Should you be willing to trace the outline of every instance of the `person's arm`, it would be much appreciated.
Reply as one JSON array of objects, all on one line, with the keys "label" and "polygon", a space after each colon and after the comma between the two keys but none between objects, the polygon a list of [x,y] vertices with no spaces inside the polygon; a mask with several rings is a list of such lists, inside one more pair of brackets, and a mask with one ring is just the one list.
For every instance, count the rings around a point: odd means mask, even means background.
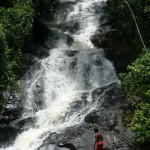
[{"label": "person's arm", "polygon": [[97,137],[96,133],[94,136],[95,137],[94,146],[93,145],[94,150],[96,150]]},{"label": "person's arm", "polygon": [[97,150],[97,141],[95,144],[94,150]]}]

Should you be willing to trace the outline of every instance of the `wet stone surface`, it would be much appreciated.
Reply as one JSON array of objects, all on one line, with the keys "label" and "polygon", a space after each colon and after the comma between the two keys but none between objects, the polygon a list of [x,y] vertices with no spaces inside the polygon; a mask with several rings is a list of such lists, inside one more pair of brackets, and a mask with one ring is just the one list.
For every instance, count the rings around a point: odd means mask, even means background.
[{"label": "wet stone surface", "polygon": [[[53,150],[66,150],[63,148],[66,148],[72,150],[81,149],[82,150],[89,150],[93,149],[94,140],[93,127],[97,127],[102,134],[104,139],[104,150],[134,150],[134,143],[132,142],[133,134],[125,128],[122,118],[124,113],[123,108],[125,109],[126,107],[126,101],[122,92],[121,91],[122,91],[118,86],[117,90],[117,85],[113,84],[111,90],[105,95],[111,95],[111,99],[109,96],[109,100],[104,101],[98,109],[90,113],[86,116],[84,121],[82,125],[76,126],[66,128],[63,132],[59,134],[53,133],[49,134],[49,136],[44,142],[42,147],[38,150],[42,150],[42,148],[46,148],[44,150],[49,146],[52,145],[54,146]],[[114,98],[112,93],[119,92],[120,89],[120,94]],[[98,94],[100,90],[101,89],[92,92],[95,94]],[[75,146],[76,149],[74,149],[71,145]],[[72,106],[75,107],[73,106],[78,107],[77,105]],[[67,146],[70,145],[69,147]]]}]

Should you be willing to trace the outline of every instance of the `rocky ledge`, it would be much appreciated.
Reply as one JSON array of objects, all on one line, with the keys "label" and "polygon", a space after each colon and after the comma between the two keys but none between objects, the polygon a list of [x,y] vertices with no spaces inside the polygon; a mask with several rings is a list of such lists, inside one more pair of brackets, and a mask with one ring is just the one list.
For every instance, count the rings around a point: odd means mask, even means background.
[{"label": "rocky ledge", "polygon": [[99,27],[95,33],[91,36],[91,41],[95,47],[100,48],[104,48],[104,50],[106,58],[110,60],[114,65],[116,69],[117,74],[128,71],[127,70],[127,65],[132,63],[131,62],[133,61],[131,57],[129,57],[130,52],[131,50],[125,46],[125,45],[115,38],[117,34],[117,30],[111,28],[111,24],[107,18],[107,17],[108,16],[103,13],[101,13],[99,21],[100,23]]},{"label": "rocky ledge", "polygon": [[[104,139],[104,150],[134,150],[134,146],[133,139],[134,134],[126,128],[123,122],[123,118],[124,112],[127,108],[127,103],[121,88],[118,84],[109,85],[109,90],[106,92],[105,90],[105,99],[101,105],[97,104],[99,105],[97,109],[92,112],[85,117],[83,124],[76,126],[66,128],[63,132],[59,134],[55,133],[50,133],[48,137],[46,138],[41,146],[38,150],[46,149],[54,147],[53,148],[53,150],[68,150],[66,149],[75,150],[79,149],[84,150],[89,150],[93,149],[94,140],[93,129],[95,127],[99,128],[99,130],[102,134]],[[93,100],[97,98],[98,94],[99,95],[108,87],[104,87],[94,90],[92,93]],[[99,102],[101,101],[99,98]]]}]

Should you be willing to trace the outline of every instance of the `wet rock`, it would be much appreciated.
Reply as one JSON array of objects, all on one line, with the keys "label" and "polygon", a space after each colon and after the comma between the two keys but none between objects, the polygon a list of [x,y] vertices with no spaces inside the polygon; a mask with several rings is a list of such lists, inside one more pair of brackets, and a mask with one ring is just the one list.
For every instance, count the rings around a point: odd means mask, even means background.
[{"label": "wet rock", "polygon": [[105,27],[110,26],[110,23],[106,15],[104,14],[101,15],[99,20],[100,24],[101,27]]},{"label": "wet rock", "polygon": [[104,11],[105,5],[106,4],[105,1],[101,1],[93,3],[93,9],[95,13],[96,14],[100,14]]},{"label": "wet rock", "polygon": [[33,31],[34,41],[38,43],[44,43],[45,39],[47,39],[47,38],[50,34],[51,33],[47,25],[43,23],[43,22],[39,20],[35,20],[34,24],[33,25]]},{"label": "wet rock", "polygon": [[74,41],[72,37],[70,36],[68,36],[66,40],[67,45],[70,46],[74,43]]},{"label": "wet rock", "polygon": [[60,6],[60,1],[58,0],[52,1],[48,0],[44,1],[46,0],[42,1],[44,0],[39,0],[37,1],[36,2],[36,18],[46,21],[52,21],[54,19],[54,15],[57,11],[58,9],[59,4]]},{"label": "wet rock", "polygon": [[88,123],[98,123],[100,118],[99,119],[100,116],[96,113],[98,112],[93,112],[89,114],[85,117],[85,122]]},{"label": "wet rock", "polygon": [[105,48],[103,47],[104,45],[103,44],[106,39],[105,40],[105,35],[107,31],[102,28],[100,28],[95,32],[96,33],[92,35],[90,39],[94,46],[98,48]]},{"label": "wet rock", "polygon": [[8,104],[7,104],[5,109],[4,110],[0,115],[0,123],[4,123],[5,124],[6,123],[7,124],[11,122],[11,121],[19,118],[21,114],[22,110],[21,102],[20,102],[16,100],[14,101],[13,99],[12,101],[10,100]]},{"label": "wet rock", "polygon": [[[80,148],[82,150],[87,149],[85,150],[89,150],[93,149],[94,142],[93,127],[97,127],[102,134],[104,139],[104,150],[132,150],[134,149],[134,145],[133,140],[134,134],[125,127],[122,119],[124,114],[124,110],[126,109],[126,100],[123,96],[124,93],[122,91],[121,86],[116,83],[111,84],[97,89],[92,92],[93,102],[95,98],[96,99],[98,100],[98,105],[97,103],[98,109],[94,110],[85,116],[84,121],[83,123],[77,126],[69,127],[60,133],[55,133],[54,135],[50,134],[48,139],[46,140],[46,144],[47,146],[53,144],[54,144],[56,149],[64,149],[59,147],[59,145],[55,144],[62,140],[62,145],[64,144],[63,141],[72,145],[75,146],[76,149]],[[83,97],[84,97],[82,101],[80,100],[72,104],[71,109],[75,111],[79,108],[86,107],[87,101],[86,101],[88,93],[85,93]],[[105,100],[101,102],[100,97],[101,94],[103,94]],[[105,90],[105,95],[104,93]]]},{"label": "wet rock", "polygon": [[13,127],[9,126],[6,124],[1,124],[0,122],[0,144],[3,143],[4,144],[9,141],[9,142],[13,141],[16,137],[20,130],[17,129]]},{"label": "wet rock", "polygon": [[79,51],[75,51],[71,50],[72,51],[65,51],[65,55],[69,57],[73,57],[79,53]]},{"label": "wet rock", "polygon": [[[85,149],[87,150],[91,150],[93,147],[94,142],[93,129],[94,127],[98,127],[103,136],[104,140],[104,150],[110,150],[114,149],[119,150],[132,150],[134,149],[134,145],[132,141],[133,135],[133,134],[124,127],[122,119],[123,114],[123,110],[121,109],[124,105],[126,102],[124,98],[118,98],[120,99],[116,99],[112,104],[111,100],[109,104],[108,102],[103,106],[106,106],[102,109],[99,108],[99,109],[90,114],[86,116],[85,121],[85,123],[84,123],[79,126],[75,126],[66,128],[63,132],[59,134],[55,133],[54,135],[50,134],[45,145],[45,147],[53,146],[58,150],[58,149],[63,150],[64,149],[59,147],[62,147],[56,144],[56,143],[60,142],[58,141],[65,141],[71,145],[74,145],[77,149],[79,148],[83,150]],[[62,142],[61,146],[62,144],[63,146],[64,142]]]},{"label": "wet rock", "polygon": [[[94,127],[98,127],[103,136],[104,140],[104,149],[106,150],[110,150],[114,149],[119,150],[132,150],[134,149],[134,145],[132,141],[133,135],[133,134],[124,127],[122,119],[123,115],[123,111],[124,110],[120,109],[120,105],[124,105],[125,101],[125,99],[117,99],[118,103],[111,103],[107,103],[107,106],[105,105],[106,108],[100,109],[100,108],[97,110],[91,113],[85,117],[85,123],[80,126],[81,127],[76,127],[74,126],[72,131],[66,130],[65,132],[62,137],[63,137],[63,139],[67,140],[67,142],[71,143],[76,147],[82,147],[81,149],[91,150],[94,143],[94,137],[92,132]],[[77,132],[81,134],[76,134]],[[67,135],[67,139],[65,135]]]},{"label": "wet rock", "polygon": [[109,84],[102,87],[98,88],[93,91],[92,92],[92,99],[95,100],[100,99],[100,95],[102,95],[105,91],[105,95],[103,95],[105,99],[105,100],[102,105],[104,106],[106,104],[107,107],[108,103],[112,102],[116,99],[114,98],[120,97],[124,95],[124,93],[120,84],[114,82],[114,83]]},{"label": "wet rock", "polygon": [[14,139],[15,141],[15,139],[19,133],[30,126],[30,128],[35,121],[35,118],[28,117],[26,118],[17,119],[15,120],[10,122],[10,119],[8,123],[7,122],[3,123],[5,122],[1,122],[4,120],[1,120],[0,125],[0,144],[1,142],[3,146],[8,144],[9,141],[9,145]]},{"label": "wet rock", "polygon": [[123,48],[118,49],[117,47],[120,47],[118,42],[114,41],[114,38],[113,38],[115,30],[109,28],[105,28],[99,27],[101,28],[97,31],[95,33],[92,37],[91,35],[91,41],[95,47],[100,48],[104,48],[105,57],[111,61],[114,65],[118,74],[122,72],[126,72],[127,64],[129,64],[131,61],[127,54],[128,53],[126,53],[121,49]]},{"label": "wet rock", "polygon": [[33,43],[28,47],[27,47],[25,52],[23,53],[28,53],[32,55],[36,58],[36,57],[40,59],[46,57],[50,56],[49,55],[49,52],[50,48],[46,45],[44,44],[46,43]]},{"label": "wet rock", "polygon": [[33,54],[29,53],[23,53],[23,57],[22,64],[25,64],[23,65],[21,71],[20,69],[18,73],[19,77],[19,78],[23,77],[28,70],[29,70],[31,66],[35,64],[35,63],[40,59]]},{"label": "wet rock", "polygon": [[52,34],[47,25],[43,23],[43,22],[39,20],[35,20],[34,24],[33,25],[33,39],[31,43],[30,44],[29,46],[28,44],[24,50],[25,55],[26,53],[30,54],[35,57],[41,58],[49,56],[49,51],[50,47],[49,47],[45,44],[45,40],[48,39],[49,35],[51,35]]},{"label": "wet rock", "polygon": [[57,145],[58,147],[63,148],[63,147],[67,148],[71,150],[77,150],[77,149],[72,143],[68,143],[66,142],[62,144],[63,143],[60,144],[59,142]]},{"label": "wet rock", "polygon": [[92,35],[90,39],[94,46],[98,48],[104,48],[104,51],[106,58],[110,60],[114,65],[116,69],[117,74],[121,73],[122,72],[126,72],[127,70],[127,65],[131,63],[132,61],[130,57],[128,57],[128,54],[126,48],[123,44],[121,45],[119,41],[115,38],[117,35],[117,30],[110,27],[111,24],[107,18],[107,16],[105,14],[101,13],[99,20],[100,26],[98,30]]},{"label": "wet rock", "polygon": [[60,24],[59,24],[58,28],[64,31],[69,31],[70,33],[74,33],[78,30],[79,30],[80,27],[78,22],[75,22],[75,20],[72,21],[64,22]]},{"label": "wet rock", "polygon": [[35,122],[36,120],[36,118],[32,117],[24,117],[26,118],[21,118],[16,120],[9,123],[9,127],[10,126],[16,129],[20,130],[24,129],[29,126],[31,127]]},{"label": "wet rock", "polygon": [[115,42],[112,44],[116,45],[116,49],[115,47],[110,49],[111,48],[107,48],[103,51],[105,51],[105,54],[106,58],[113,62],[114,65],[116,69],[117,74],[119,74],[123,72],[126,72],[127,70],[127,65],[131,63],[131,58],[130,60],[129,56],[127,56],[127,53],[122,51],[122,52],[118,49],[117,51],[117,43]]},{"label": "wet rock", "polygon": [[117,118],[118,114],[114,111],[114,113],[112,110],[111,114],[109,111],[108,113],[106,109],[103,109],[99,111],[94,111],[89,114],[85,117],[85,122],[88,123],[95,123],[100,124],[98,125],[102,127],[106,129],[104,130],[110,131],[114,130],[119,132],[116,127],[117,125]]},{"label": "wet rock", "polygon": [[9,123],[14,120],[18,119],[21,115],[23,109],[22,107],[22,103],[20,99],[21,99],[21,95],[20,95],[17,93],[16,92],[13,96],[7,95],[8,96],[7,99],[9,96],[9,100],[8,103],[7,103],[5,108],[1,114],[0,115],[0,143],[2,142],[4,144],[8,142],[12,142],[16,137],[20,130],[17,129],[13,127],[9,126]]},{"label": "wet rock", "polygon": [[90,39],[92,43],[93,43],[95,47],[100,48],[108,48],[108,40],[107,36],[110,34],[112,33],[110,32],[114,32],[116,31],[109,28],[111,27],[99,27],[99,29],[95,32],[96,33],[92,35]]}]

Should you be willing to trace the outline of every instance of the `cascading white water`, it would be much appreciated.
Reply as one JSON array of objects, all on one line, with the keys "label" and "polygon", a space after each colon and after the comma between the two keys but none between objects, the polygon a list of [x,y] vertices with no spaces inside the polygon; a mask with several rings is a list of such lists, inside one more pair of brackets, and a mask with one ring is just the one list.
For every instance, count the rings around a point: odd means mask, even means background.
[{"label": "cascading white water", "polygon": [[[93,6],[102,0],[83,0],[76,3],[73,9],[66,17],[65,22],[75,20],[79,22],[80,28],[77,32],[72,35],[75,43],[71,46],[67,46],[63,39],[58,44],[57,48],[50,50],[50,56],[46,58],[39,61],[38,63],[40,67],[35,70],[30,78],[25,80],[26,84],[26,88],[27,98],[23,115],[24,118],[30,116],[36,118],[36,123],[31,127],[20,134],[15,140],[13,145],[5,148],[1,148],[1,150],[35,150],[41,145],[43,141],[48,135],[49,132],[60,132],[66,128],[75,125],[82,123],[86,114],[88,114],[91,110],[96,109],[97,101],[93,102],[90,94],[92,90],[106,85],[115,82],[119,82],[119,81],[115,73],[114,67],[112,65],[108,60],[103,57],[103,49],[95,49],[90,40],[90,36],[95,32],[98,26],[98,15],[94,13]],[[86,100],[90,103],[85,107],[78,110],[68,115],[71,108],[71,104],[77,100],[83,101],[81,97],[84,92],[88,92],[89,94]],[[74,56],[69,56],[66,54],[70,52],[75,52]],[[68,1],[74,2],[76,0],[61,0],[61,2]],[[37,105],[40,101],[41,106]],[[71,34],[66,31],[65,34]],[[58,19],[59,23],[62,22]]]}]

